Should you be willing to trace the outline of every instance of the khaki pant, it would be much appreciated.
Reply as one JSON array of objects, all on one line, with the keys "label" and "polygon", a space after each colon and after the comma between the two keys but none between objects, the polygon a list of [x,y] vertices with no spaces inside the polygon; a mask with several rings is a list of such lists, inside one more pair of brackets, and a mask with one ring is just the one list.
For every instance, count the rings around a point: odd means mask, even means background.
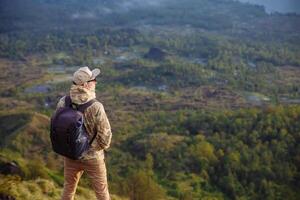
[{"label": "khaki pant", "polygon": [[75,195],[76,189],[78,183],[80,178],[84,171],[88,174],[93,188],[96,194],[97,200],[110,200],[108,189],[107,179],[106,168],[104,160],[99,158],[95,158],[87,160],[73,160],[66,158],[64,160],[64,187],[62,196],[62,200],[73,200]]}]

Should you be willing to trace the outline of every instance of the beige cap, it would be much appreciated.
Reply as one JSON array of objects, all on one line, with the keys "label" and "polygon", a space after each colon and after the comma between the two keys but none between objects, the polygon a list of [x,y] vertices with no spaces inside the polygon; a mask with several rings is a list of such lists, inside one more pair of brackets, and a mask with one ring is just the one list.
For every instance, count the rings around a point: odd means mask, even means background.
[{"label": "beige cap", "polygon": [[87,82],[96,78],[100,73],[100,69],[97,68],[92,70],[92,71],[88,68],[90,67],[85,66],[78,69],[73,75],[73,82],[77,85],[81,85]]}]

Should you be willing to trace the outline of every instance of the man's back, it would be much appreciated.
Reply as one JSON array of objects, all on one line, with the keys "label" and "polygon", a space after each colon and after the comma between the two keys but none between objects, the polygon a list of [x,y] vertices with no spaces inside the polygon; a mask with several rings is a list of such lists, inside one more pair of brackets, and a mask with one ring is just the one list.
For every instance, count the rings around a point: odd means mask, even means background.
[{"label": "man's back", "polygon": [[[109,148],[112,136],[110,124],[104,109],[104,107],[101,102],[97,101],[87,108],[83,114],[84,116],[84,124],[86,128],[90,141],[94,135],[96,130],[96,137],[91,145],[91,148],[86,153],[83,157],[83,159],[90,159],[96,157],[94,156],[99,156],[104,158],[103,151],[103,149],[105,149]],[[65,99],[66,95],[59,100],[59,101],[57,105],[57,109],[65,106]],[[86,103],[87,102],[81,101],[80,104]],[[76,102],[78,103],[78,99]]]}]

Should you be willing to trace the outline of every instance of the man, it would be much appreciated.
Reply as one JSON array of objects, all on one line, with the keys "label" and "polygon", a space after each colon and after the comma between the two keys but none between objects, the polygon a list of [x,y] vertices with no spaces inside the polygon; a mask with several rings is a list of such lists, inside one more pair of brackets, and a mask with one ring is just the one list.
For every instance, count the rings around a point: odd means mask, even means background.
[{"label": "man", "polygon": [[[110,124],[103,106],[100,102],[96,101],[85,110],[83,115],[84,117],[84,124],[88,134],[90,141],[96,132],[96,136],[91,145],[88,151],[84,152],[83,156],[78,160],[74,160],[64,157],[64,187],[62,196],[62,200],[73,200],[75,195],[77,185],[82,174],[85,171],[88,175],[90,179],[98,200],[110,200],[107,181],[106,167],[104,160],[104,149],[107,149],[110,145],[112,134]],[[96,98],[95,89],[97,81],[96,78],[100,73],[100,69],[95,69],[91,71],[88,67],[80,67],[73,75],[73,84],[70,89],[70,97],[73,104],[80,105],[86,103],[91,100]],[[65,106],[65,97],[62,97],[57,104],[57,109]]]}]

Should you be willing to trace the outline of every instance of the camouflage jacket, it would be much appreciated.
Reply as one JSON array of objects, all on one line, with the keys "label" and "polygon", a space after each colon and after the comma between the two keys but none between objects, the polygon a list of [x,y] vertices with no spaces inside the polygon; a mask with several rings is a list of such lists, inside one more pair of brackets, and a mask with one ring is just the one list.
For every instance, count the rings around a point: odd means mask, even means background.
[{"label": "camouflage jacket", "polygon": [[[89,150],[83,154],[82,159],[91,159],[97,157],[104,158],[104,154],[103,149],[109,148],[111,142],[112,134],[110,124],[104,109],[103,104],[98,101],[87,108],[84,113],[84,124],[86,128],[90,141],[96,132],[98,132]],[[94,98],[95,98],[95,92],[86,90],[80,86],[72,85],[70,91],[70,96],[73,103],[78,104],[83,104]],[[59,100],[57,105],[57,109],[65,106],[65,96]]]}]

